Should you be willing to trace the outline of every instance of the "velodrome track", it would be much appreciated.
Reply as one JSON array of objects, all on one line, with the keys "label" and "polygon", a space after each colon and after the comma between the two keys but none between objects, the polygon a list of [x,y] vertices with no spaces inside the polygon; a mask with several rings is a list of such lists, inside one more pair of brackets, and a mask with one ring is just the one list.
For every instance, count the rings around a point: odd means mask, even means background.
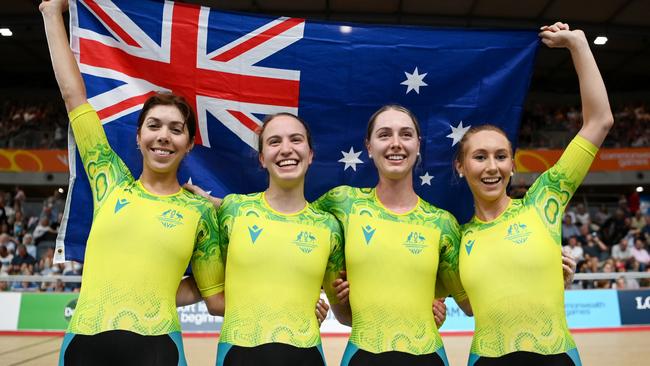
[{"label": "velodrome track", "polygon": [[[627,327],[608,329],[596,329],[573,331],[584,366],[619,366],[646,365],[650,359],[650,325],[641,327]],[[62,337],[61,332],[0,332],[0,366],[48,366],[57,364]],[[184,336],[184,345],[189,366],[214,365],[217,339],[214,334],[190,334]],[[471,334],[464,333],[442,333],[449,361],[451,366],[465,366],[471,341]],[[347,340],[347,335],[323,335],[323,347],[329,366],[339,365]]]}]

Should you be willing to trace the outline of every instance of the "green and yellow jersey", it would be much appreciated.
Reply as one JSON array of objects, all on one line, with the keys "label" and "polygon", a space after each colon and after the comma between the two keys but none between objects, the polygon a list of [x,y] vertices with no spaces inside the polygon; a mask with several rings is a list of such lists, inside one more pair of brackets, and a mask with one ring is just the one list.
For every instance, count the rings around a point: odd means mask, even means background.
[{"label": "green and yellow jersey", "polygon": [[578,135],[571,143],[556,164],[540,176],[530,188],[523,199],[512,200],[506,210],[495,220],[484,222],[475,217],[461,227],[462,241],[460,259],[460,271],[462,282],[470,299],[476,322],[475,332],[471,348],[472,357],[498,357],[515,351],[524,351],[547,355],[575,351],[576,345],[569,332],[565,316],[563,278],[561,263],[561,229],[563,212],[572,196],[584,178],[597,151],[597,147]]},{"label": "green and yellow jersey", "polygon": [[457,263],[460,236],[458,223],[451,214],[420,199],[412,210],[403,214],[394,213],[384,207],[377,197],[374,188],[355,188],[347,186],[341,186],[331,190],[315,202],[318,207],[335,215],[342,224],[345,237],[345,254],[350,293],[350,302],[352,313],[352,328],[350,342],[360,349],[374,353],[397,351],[418,355],[432,353],[444,347],[436,326],[431,307],[436,291],[438,296],[446,296],[451,293],[458,302],[465,300],[466,296],[460,282]]},{"label": "green and yellow jersey", "polygon": [[70,112],[70,119],[78,149],[90,183],[94,203],[93,220],[86,247],[84,268],[80,295],[68,329],[69,333],[89,335],[112,330],[127,330],[143,335],[160,335],[180,331],[175,299],[178,286],[184,272],[190,262],[198,286],[203,296],[209,296],[223,291],[223,270],[218,244],[218,225],[216,211],[211,202],[184,189],[175,194],[161,196],[147,191],[139,181],[134,179],[125,164],[110,147],[98,116],[89,104],[84,104]]},{"label": "green and yellow jersey", "polygon": [[331,284],[343,268],[344,262],[340,224],[332,215],[318,210],[308,204],[299,212],[292,214],[281,213],[270,207],[263,192],[246,195],[226,195],[219,211],[219,224],[221,231],[221,251],[226,263],[225,270],[226,307],[220,342],[239,346],[250,347],[276,342],[304,348],[317,346],[321,344],[319,326],[314,312],[322,284],[331,303],[337,301],[335,291]]}]

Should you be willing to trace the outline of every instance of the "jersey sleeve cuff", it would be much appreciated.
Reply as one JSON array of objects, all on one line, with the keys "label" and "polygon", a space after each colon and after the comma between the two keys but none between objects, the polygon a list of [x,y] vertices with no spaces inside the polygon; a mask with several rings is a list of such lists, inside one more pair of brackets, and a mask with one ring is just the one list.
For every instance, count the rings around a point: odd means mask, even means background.
[{"label": "jersey sleeve cuff", "polygon": [[205,298],[218,294],[224,291],[224,285],[223,283],[204,289],[199,289],[202,297]]},{"label": "jersey sleeve cuff", "polygon": [[577,134],[571,142],[570,145],[574,145],[577,146],[589,154],[594,158],[598,151],[598,147],[585,138]]}]

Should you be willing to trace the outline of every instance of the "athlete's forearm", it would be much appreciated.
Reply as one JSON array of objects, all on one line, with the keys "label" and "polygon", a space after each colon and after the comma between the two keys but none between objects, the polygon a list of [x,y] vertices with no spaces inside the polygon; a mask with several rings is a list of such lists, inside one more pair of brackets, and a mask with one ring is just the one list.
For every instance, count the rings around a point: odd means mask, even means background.
[{"label": "athlete's forearm", "polygon": [[76,107],[86,102],[86,92],[79,68],[69,45],[64,23],[63,10],[59,3],[44,1],[40,7],[43,18],[46,36],[54,73],[68,112],[72,111]]},{"label": "athlete's forearm", "polygon": [[352,324],[352,319],[351,310],[349,302],[344,303],[346,304],[332,304],[331,307],[334,314],[336,318],[340,323],[344,325],[351,326]]},{"label": "athlete's forearm", "polygon": [[609,103],[606,88],[591,50],[583,32],[578,31],[570,44],[569,48],[579,81],[583,119],[583,126],[579,133],[595,145],[599,147],[601,145],[614,122]]},{"label": "athlete's forearm", "polygon": [[194,304],[202,300],[202,298],[195,281],[193,277],[190,276],[183,279],[180,283],[177,291],[176,298],[176,305],[179,307]]}]

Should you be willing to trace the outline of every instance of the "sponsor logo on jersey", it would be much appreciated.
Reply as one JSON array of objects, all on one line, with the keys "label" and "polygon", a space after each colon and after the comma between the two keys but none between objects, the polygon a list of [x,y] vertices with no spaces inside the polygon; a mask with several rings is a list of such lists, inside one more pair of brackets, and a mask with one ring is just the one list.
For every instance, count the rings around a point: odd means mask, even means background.
[{"label": "sponsor logo on jersey", "polygon": [[[475,242],[475,240],[467,240],[464,245],[468,256],[469,256],[471,252]],[[468,230],[462,234],[463,238],[466,238],[470,236],[473,232],[472,230]]]},{"label": "sponsor logo on jersey", "polygon": [[467,254],[467,255],[471,255],[470,254],[475,242],[475,240],[469,240],[465,243],[465,247]]},{"label": "sponsor logo on jersey", "polygon": [[159,220],[165,228],[173,228],[179,225],[182,225],[183,215],[178,211],[174,209],[168,209],[161,214],[158,218]]},{"label": "sponsor logo on jersey", "polygon": [[248,228],[252,243],[253,244],[255,244],[255,242],[263,230],[263,229],[257,226],[258,225],[254,225],[251,227],[249,226]]},{"label": "sponsor logo on jersey", "polygon": [[114,213],[116,213],[126,206],[126,205],[130,203],[126,198],[118,198],[114,209]]},{"label": "sponsor logo on jersey", "polygon": [[365,240],[367,245],[369,245],[372,238],[376,230],[376,229],[371,227],[370,225],[366,225],[364,228],[362,225],[362,229]]},{"label": "sponsor logo on jersey", "polygon": [[293,242],[293,243],[297,245],[303,253],[310,253],[317,245],[316,238],[312,232],[306,231],[300,231]]},{"label": "sponsor logo on jersey", "polygon": [[414,231],[409,233],[405,242],[403,246],[407,247],[410,252],[414,254],[418,254],[422,252],[422,251],[426,246],[426,238],[419,232]]},{"label": "sponsor logo on jersey", "polygon": [[521,224],[517,222],[517,223],[512,224],[508,227],[507,232],[505,239],[509,240],[516,244],[524,244],[527,240],[531,232],[527,229],[527,225]]}]

